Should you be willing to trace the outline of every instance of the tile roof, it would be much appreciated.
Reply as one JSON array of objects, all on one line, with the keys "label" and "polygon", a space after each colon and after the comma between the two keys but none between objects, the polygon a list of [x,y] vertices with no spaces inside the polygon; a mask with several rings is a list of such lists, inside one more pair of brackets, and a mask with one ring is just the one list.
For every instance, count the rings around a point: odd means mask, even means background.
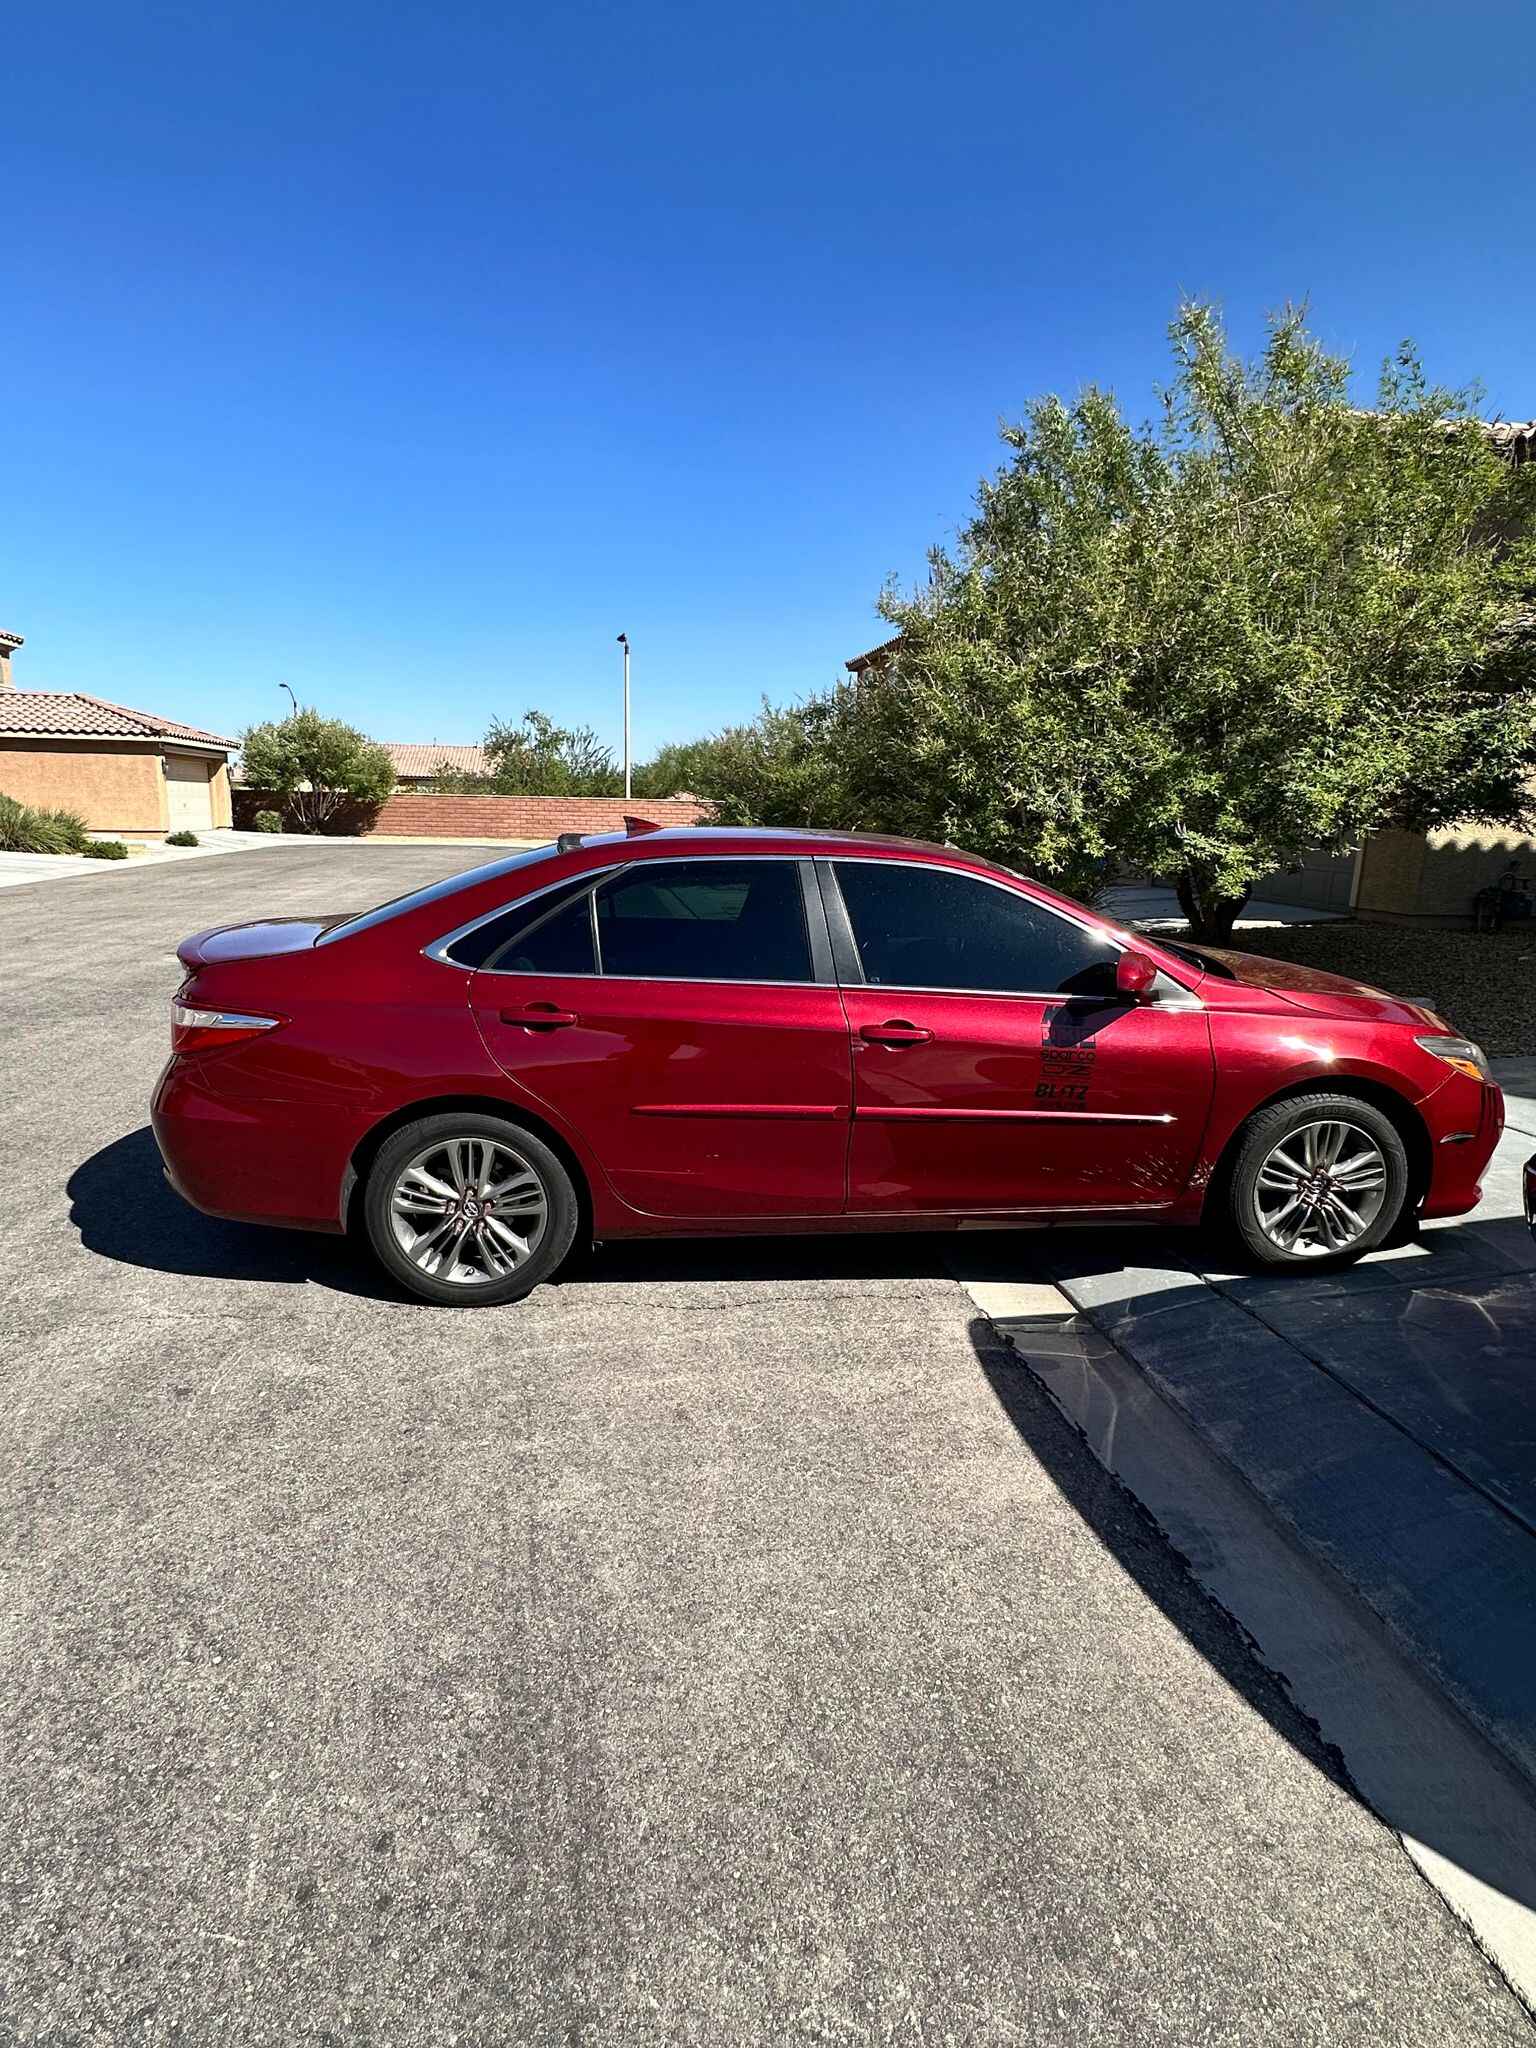
[{"label": "tile roof", "polygon": [[398,777],[432,777],[444,764],[455,773],[481,775],[489,772],[483,749],[480,745],[457,745],[432,743],[380,742],[393,760]]},{"label": "tile roof", "polygon": [[0,738],[59,737],[142,739],[180,739],[206,747],[233,749],[236,741],[149,713],[123,707],[85,693],[0,690]]},{"label": "tile roof", "polygon": [[890,656],[901,645],[901,636],[898,634],[877,646],[846,661],[844,666],[850,673],[858,674],[871,667],[883,666],[886,657]]}]

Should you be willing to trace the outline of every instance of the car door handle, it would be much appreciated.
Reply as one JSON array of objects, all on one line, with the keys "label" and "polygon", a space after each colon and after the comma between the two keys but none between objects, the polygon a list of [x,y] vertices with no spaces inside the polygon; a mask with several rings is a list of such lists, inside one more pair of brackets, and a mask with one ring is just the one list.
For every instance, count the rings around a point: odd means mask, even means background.
[{"label": "car door handle", "polygon": [[518,1008],[501,1009],[500,1018],[504,1023],[539,1029],[552,1029],[576,1025],[579,1020],[576,1013],[560,1008],[552,1003],[533,1002]]},{"label": "car door handle", "polygon": [[898,1018],[879,1025],[865,1025],[860,1032],[860,1037],[868,1043],[895,1047],[914,1045],[931,1041],[934,1034],[930,1029],[914,1025]]}]

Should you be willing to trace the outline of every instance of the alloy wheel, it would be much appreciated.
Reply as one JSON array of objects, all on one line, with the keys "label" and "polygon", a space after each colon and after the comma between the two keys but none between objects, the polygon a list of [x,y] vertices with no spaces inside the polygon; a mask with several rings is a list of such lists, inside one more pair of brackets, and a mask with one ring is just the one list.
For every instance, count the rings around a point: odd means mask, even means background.
[{"label": "alloy wheel", "polygon": [[389,1216],[395,1242],[410,1261],[432,1279],[470,1287],[505,1278],[527,1263],[543,1238],[549,1215],[548,1195],[538,1171],[513,1144],[478,1135],[442,1138],[421,1148],[400,1169],[389,1195]]},{"label": "alloy wheel", "polygon": [[1369,1132],[1352,1122],[1330,1117],[1293,1128],[1272,1147],[1259,1168],[1252,1195],[1258,1226],[1269,1243],[1290,1257],[1327,1257],[1347,1251],[1366,1236],[1381,1211],[1388,1189],[1388,1164],[1379,1144]]}]

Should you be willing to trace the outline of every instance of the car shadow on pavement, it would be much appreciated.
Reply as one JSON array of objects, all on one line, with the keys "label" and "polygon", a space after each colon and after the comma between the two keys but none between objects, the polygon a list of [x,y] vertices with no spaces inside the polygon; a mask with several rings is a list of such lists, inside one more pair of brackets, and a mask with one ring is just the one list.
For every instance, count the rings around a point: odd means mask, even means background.
[{"label": "car shadow on pavement", "polygon": [[602,1282],[790,1282],[801,1280],[947,1278],[952,1235],[925,1232],[885,1234],[839,1233],[751,1237],[631,1239],[610,1242],[579,1258],[559,1276]]},{"label": "car shadow on pavement", "polygon": [[[1108,1231],[1057,1242],[1048,1263],[1054,1278],[1098,1305],[1093,1317],[1021,1317],[1013,1330],[1025,1353],[1040,1345],[1040,1373],[985,1316],[971,1325],[971,1343],[999,1408],[1084,1522],[1213,1667],[1300,1753],[1394,1829],[1523,1907],[1536,1912],[1536,1855],[1531,1854],[1532,1785],[1447,1695],[1445,1665],[1486,1702],[1529,1703],[1528,1578],[1497,1565],[1529,1540],[1498,1517],[1517,1516],[1531,1438],[1516,1399],[1527,1380],[1536,1277],[1530,1270],[1530,1240],[1497,1220],[1439,1226],[1362,1266],[1319,1276],[1221,1273],[1194,1232]],[[1330,1435],[1297,1456],[1292,1477],[1343,1533],[1328,1556],[1342,1586],[1360,1576],[1355,1548],[1396,1578],[1406,1607],[1465,1612],[1466,1629],[1445,1625],[1450,1654],[1397,1682],[1375,1652],[1339,1655],[1339,1639],[1300,1630],[1300,1670],[1352,1728],[1349,1753],[1373,1789],[1366,1797],[1345,1764],[1142,1506],[1058,1410],[1046,1386],[1067,1387],[1117,1461],[1139,1437],[1143,1465],[1157,1459],[1198,1533],[1198,1549],[1224,1550],[1221,1527],[1202,1526],[1198,1493],[1188,1501],[1130,1400],[1093,1363],[1098,1349],[1133,1360],[1153,1409],[1164,1409],[1168,1380],[1206,1393],[1223,1377],[1231,1395],[1218,1434],[1241,1487],[1262,1500],[1254,1463],[1284,1435],[1264,1399],[1256,1349],[1283,1333],[1299,1348],[1289,1354],[1299,1387],[1318,1367],[1359,1396],[1373,1430],[1357,1455]],[[1393,1486],[1409,1438],[1438,1466],[1473,1484],[1500,1513],[1474,1519],[1512,1540],[1483,1554],[1466,1543],[1458,1582],[1436,1547],[1455,1536],[1455,1518],[1429,1524],[1423,1545],[1398,1524],[1416,1510]],[[1269,1573],[1257,1613],[1276,1605],[1276,1568],[1235,1549],[1228,1571]],[[1371,1608],[1383,1603],[1355,1586],[1360,1627],[1372,1642],[1385,1639]],[[1418,1703],[1417,1688],[1443,1702],[1440,1742]],[[1310,1604],[1305,1568],[1278,1604]],[[1415,1321],[1434,1308],[1429,1344],[1415,1343]],[[1232,1329],[1206,1330],[1211,1310],[1227,1313]],[[1478,1326],[1452,1337],[1448,1314]],[[1329,1656],[1324,1680],[1306,1662]],[[1446,1744],[1446,1721],[1463,1731]]]},{"label": "car shadow on pavement", "polygon": [[[151,1129],[146,1125],[105,1146],[77,1167],[67,1183],[72,1220],[87,1250],[123,1263],[181,1276],[288,1284],[316,1284],[365,1298],[421,1305],[389,1279],[363,1247],[344,1237],[215,1219],[193,1208],[168,1185]],[[948,1234],[898,1233],[887,1235],[768,1236],[756,1238],[634,1239],[573,1251],[555,1282],[778,1282],[819,1279],[939,1278],[947,1275]]]},{"label": "car shadow on pavement", "polygon": [[1356,1796],[1339,1757],[1292,1701],[1279,1678],[1261,1664],[1234,1621],[1198,1586],[1183,1558],[1128,1489],[1098,1460],[1081,1436],[1057,1410],[1015,1348],[986,1316],[970,1320],[969,1337],[983,1374],[1003,1414],[1064,1499],[1137,1586],[1167,1616],[1218,1675],[1333,1783]]},{"label": "car shadow on pavement", "polygon": [[72,1220],[86,1249],[109,1259],[173,1275],[290,1284],[316,1283],[344,1293],[382,1300],[406,1300],[376,1265],[345,1237],[235,1223],[206,1216],[183,1200],[167,1183],[152,1132],[146,1125],[102,1148],[77,1167],[67,1184]]},{"label": "car shadow on pavement", "polygon": [[[977,1317],[969,1329],[978,1364],[1004,1416],[1070,1508],[1213,1670],[1306,1761],[1385,1824],[1525,1908],[1536,1910],[1536,1868],[1527,1833],[1532,1788],[1467,1730],[1471,1767],[1463,1756],[1424,1752],[1422,1725],[1412,1704],[1382,1707],[1379,1670],[1364,1656],[1358,1670],[1331,1668],[1329,1687],[1335,1700],[1353,1694],[1354,1749],[1365,1741],[1384,1796],[1367,1798],[1338,1750],[1300,1706],[1237,1621],[1199,1584],[1192,1567],[1130,1490],[1104,1464],[1054,1404],[1034,1372],[989,1318]],[[1382,1777],[1378,1761],[1383,1755],[1393,1758]]]}]

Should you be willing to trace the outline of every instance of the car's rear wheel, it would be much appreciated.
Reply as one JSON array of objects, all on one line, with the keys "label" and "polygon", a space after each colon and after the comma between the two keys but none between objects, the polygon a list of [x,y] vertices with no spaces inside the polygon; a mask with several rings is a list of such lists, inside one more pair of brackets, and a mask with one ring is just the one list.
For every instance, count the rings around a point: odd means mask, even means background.
[{"label": "car's rear wheel", "polygon": [[1321,1092],[1288,1099],[1258,1113],[1248,1125],[1228,1183],[1228,1218],[1238,1238],[1253,1258],[1270,1267],[1315,1269],[1348,1264],[1388,1241],[1408,1201],[1410,1182],[1408,1158],[1401,1134],[1386,1113],[1364,1100],[1341,1093]]},{"label": "car's rear wheel", "polygon": [[376,1257],[406,1288],[425,1300],[445,1305],[489,1305],[521,1299],[559,1267],[572,1245],[579,1214],[576,1192],[564,1164],[538,1136],[489,1114],[445,1112],[423,1118],[395,1132],[380,1149],[368,1175],[363,1200],[364,1224]]}]

